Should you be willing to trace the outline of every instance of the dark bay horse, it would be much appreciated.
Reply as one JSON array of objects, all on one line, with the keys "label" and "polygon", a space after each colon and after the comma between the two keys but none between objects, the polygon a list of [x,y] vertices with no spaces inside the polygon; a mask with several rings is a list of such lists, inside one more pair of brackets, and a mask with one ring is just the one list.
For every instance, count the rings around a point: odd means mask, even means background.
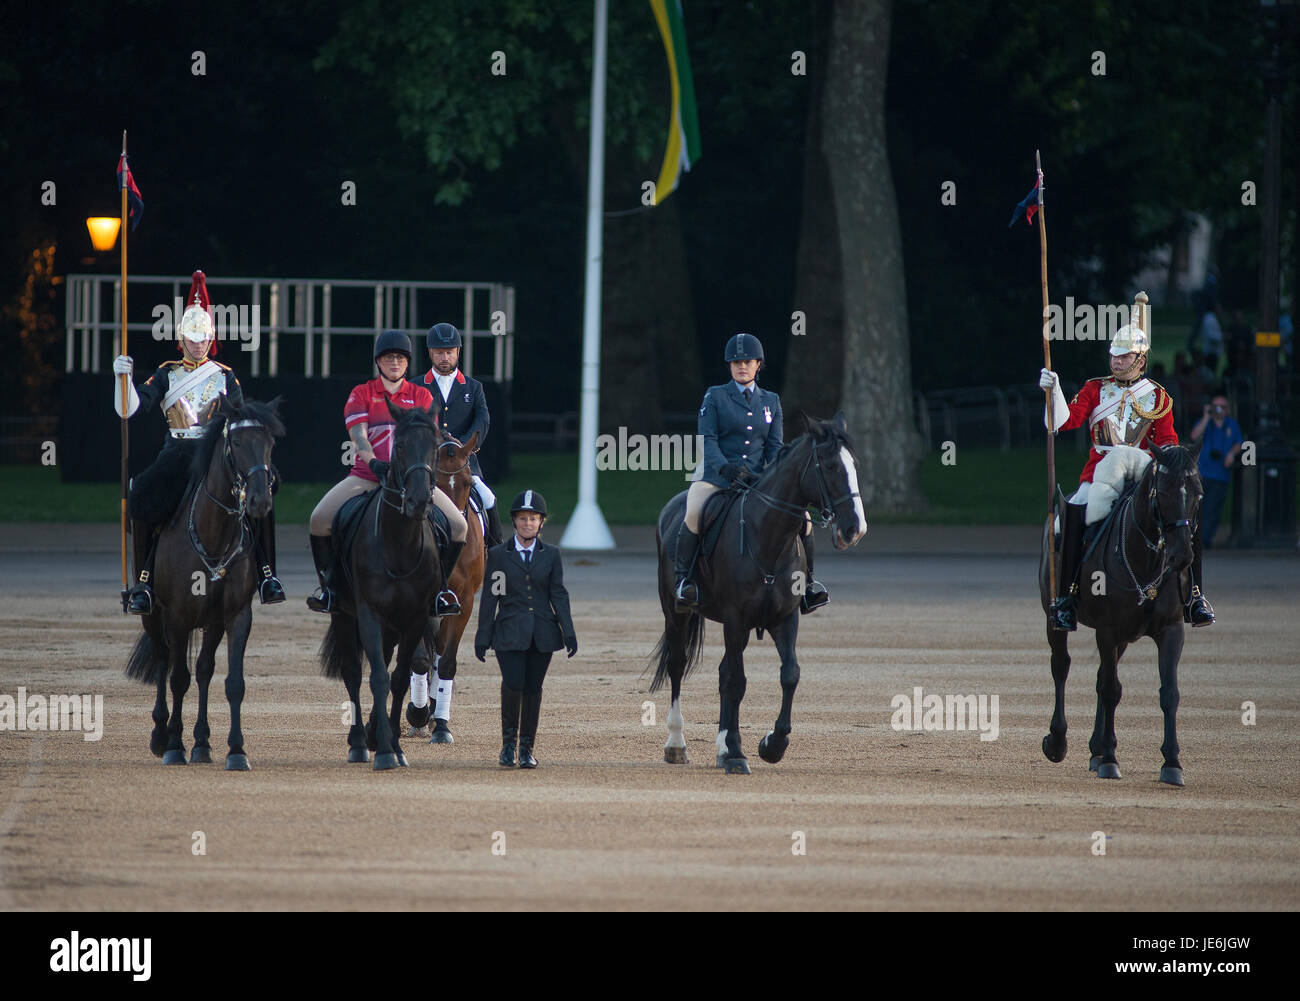
[{"label": "dark bay horse", "polygon": [[[417,650],[411,669],[413,675],[430,675],[429,680],[436,686],[436,679],[453,681],[456,673],[459,644],[472,615],[475,599],[482,583],[486,560],[482,525],[477,514],[468,507],[473,482],[470,461],[478,442],[478,431],[463,444],[451,439],[443,441],[437,453],[436,483],[468,520],[466,542],[447,585],[456,595],[461,608],[460,615],[445,617],[438,622],[436,644],[430,657],[429,649],[423,642]],[[423,708],[407,705],[407,719],[413,728],[411,736],[424,735],[421,731],[429,722],[433,697]],[[435,718],[430,743],[447,744],[455,742],[446,719]]]},{"label": "dark bay horse", "polygon": [[789,742],[793,696],[800,676],[795,653],[801,595],[806,581],[806,557],[797,540],[803,528],[808,504],[818,504],[825,522],[834,518],[833,543],[840,550],[858,543],[868,529],[860,498],[853,448],[842,412],[829,421],[808,420],[808,431],[783,447],[773,462],[728,510],[712,555],[700,559],[696,577],[701,595],[700,609],[678,613],[674,598],[675,540],[684,515],[686,491],[675,496],[661,511],[657,525],[659,594],[666,627],[651,658],[656,666],[651,693],[670,680],[672,696],[664,761],[687,763],[680,702],[681,681],[698,663],[703,650],[704,618],[723,623],[726,651],[719,665],[720,711],[717,762],[729,775],[750,773],[741,749],[739,710],[746,686],[743,657],[752,630],[769,631],[780,657],[781,707],[775,726],[759,743],[759,756],[771,764],[781,761]]},{"label": "dark bay horse", "polygon": [[[400,712],[409,682],[411,659],[422,639],[432,640],[434,601],[443,581],[433,530],[427,517],[432,501],[434,466],[440,436],[434,409],[401,409],[387,402],[395,424],[391,462],[385,481],[367,496],[359,530],[343,560],[350,571],[335,590],[340,600],[319,652],[324,676],[343,679],[352,709],[348,762],[367,762],[369,749],[376,751],[373,769],[384,770],[408,764],[399,744]],[[360,723],[361,651],[369,659],[372,711],[364,731]],[[394,645],[399,653],[390,683],[388,665]],[[392,707],[387,709],[391,689]]]},{"label": "dark bay horse", "polygon": [[[1090,769],[1102,778],[1119,779],[1114,718],[1122,691],[1117,668],[1128,645],[1143,637],[1152,637],[1158,649],[1159,701],[1164,719],[1163,763],[1159,781],[1176,786],[1184,786],[1176,730],[1176,714],[1179,701],[1177,670],[1184,643],[1183,607],[1189,590],[1192,538],[1203,490],[1194,454],[1180,444],[1157,448],[1134,490],[1118,501],[1115,513],[1080,568],[1078,622],[1094,628],[1100,657],[1095,725],[1089,744],[1091,754]],[[1064,694],[1071,661],[1067,648],[1068,633],[1047,628],[1055,693],[1055,707],[1048,734],[1042,740],[1043,753],[1052,762],[1062,762],[1067,752]],[[1045,613],[1049,605],[1047,565],[1049,518],[1044,530],[1038,581]]]},{"label": "dark bay horse", "polygon": [[[185,765],[186,758],[182,740],[182,704],[189,686],[188,645],[191,631],[202,630],[203,636],[194,671],[200,694],[191,763],[211,762],[207,713],[208,686],[215,669],[215,652],[224,634],[227,638],[228,672],[225,687],[231,713],[226,769],[246,771],[250,767],[243,745],[240,711],[244,693],[243,658],[252,623],[251,603],[259,581],[253,557],[252,532],[248,517],[264,518],[273,507],[271,454],[275,438],[285,433],[277,412],[279,397],[267,405],[248,400],[238,409],[222,395],[195,453],[189,486],[171,520],[162,527],[157,543],[154,574],[155,610],[142,618],[144,631],[133,650],[126,671],[128,677],[158,686],[149,748],[168,765]],[[166,695],[169,676],[173,700],[169,718]]]}]

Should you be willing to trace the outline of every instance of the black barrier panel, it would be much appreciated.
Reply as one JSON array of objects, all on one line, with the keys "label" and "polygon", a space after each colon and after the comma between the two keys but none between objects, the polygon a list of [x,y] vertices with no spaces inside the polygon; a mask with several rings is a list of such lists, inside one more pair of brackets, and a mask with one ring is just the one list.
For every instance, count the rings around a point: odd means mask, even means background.
[{"label": "black barrier panel", "polygon": [[[342,461],[347,436],[343,424],[343,407],[358,377],[322,377],[289,376],[246,378],[240,380],[246,397],[263,401],[281,395],[280,413],[287,427],[286,437],[276,446],[275,463],[285,482],[336,482],[348,472]],[[112,376],[105,374],[69,373],[65,376],[59,429],[61,473],[64,482],[117,482],[120,466],[120,423],[111,405]],[[487,441],[478,454],[484,475],[490,484],[509,473],[508,429],[510,418],[508,391],[503,385],[486,381],[484,389],[492,420]],[[161,414],[152,411],[130,420],[129,472],[133,477],[150,464],[163,446],[166,424]]]}]

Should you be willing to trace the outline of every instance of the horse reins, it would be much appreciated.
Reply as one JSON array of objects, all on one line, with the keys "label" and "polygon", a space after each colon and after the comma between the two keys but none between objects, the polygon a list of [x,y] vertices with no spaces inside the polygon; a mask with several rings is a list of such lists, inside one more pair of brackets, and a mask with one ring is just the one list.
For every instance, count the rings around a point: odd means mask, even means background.
[{"label": "horse reins", "polygon": [[[411,474],[422,469],[429,473],[432,483],[430,494],[436,489],[436,471],[427,463],[416,463],[407,466],[400,480],[401,486],[400,490],[385,483],[381,483],[380,504],[375,504],[374,536],[380,561],[387,576],[393,580],[403,580],[413,575],[423,563],[425,542],[423,531],[420,532],[420,546],[416,560],[410,570],[401,574],[395,574],[388,566],[384,554],[383,540],[379,527],[379,515],[382,504],[386,504],[403,513],[407,492],[407,485]],[[398,500],[396,504],[388,500],[388,493],[398,494]],[[393,468],[390,464],[389,479]],[[437,461],[435,453],[435,467]]]},{"label": "horse reins", "polygon": [[[1117,549],[1122,565],[1128,574],[1138,595],[1139,607],[1146,601],[1155,599],[1159,592],[1159,587],[1170,571],[1168,550],[1165,544],[1165,530],[1191,526],[1191,518],[1185,517],[1169,523],[1161,519],[1157,500],[1158,494],[1156,483],[1157,473],[1169,471],[1167,467],[1153,460],[1152,484],[1147,497],[1156,513],[1157,537],[1154,544],[1147,536],[1138,522],[1134,512],[1136,504],[1136,492],[1129,496],[1120,518],[1121,530]],[[1126,545],[1128,536],[1123,527],[1125,519],[1136,529],[1148,550],[1160,555],[1159,573],[1146,586],[1140,583],[1127,558]]]}]

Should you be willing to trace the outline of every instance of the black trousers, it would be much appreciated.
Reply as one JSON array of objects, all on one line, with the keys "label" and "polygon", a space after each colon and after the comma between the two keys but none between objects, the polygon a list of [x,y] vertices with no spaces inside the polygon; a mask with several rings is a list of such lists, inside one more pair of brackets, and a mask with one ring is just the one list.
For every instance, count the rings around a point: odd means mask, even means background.
[{"label": "black trousers", "polygon": [[542,652],[536,648],[535,643],[526,651],[495,651],[503,680],[508,689],[535,694],[541,693],[544,679],[552,656],[552,652]]}]

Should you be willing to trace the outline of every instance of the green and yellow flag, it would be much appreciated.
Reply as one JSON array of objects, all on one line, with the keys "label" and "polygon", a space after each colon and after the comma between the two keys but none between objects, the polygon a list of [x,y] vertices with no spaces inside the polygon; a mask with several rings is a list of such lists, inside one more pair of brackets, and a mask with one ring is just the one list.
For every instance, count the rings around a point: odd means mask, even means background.
[{"label": "green and yellow flag", "polygon": [[665,46],[671,85],[672,103],[668,137],[663,164],[656,186],[656,204],[661,203],[677,188],[682,170],[688,171],[701,156],[697,116],[692,78],[686,44],[680,0],[649,0]]}]

